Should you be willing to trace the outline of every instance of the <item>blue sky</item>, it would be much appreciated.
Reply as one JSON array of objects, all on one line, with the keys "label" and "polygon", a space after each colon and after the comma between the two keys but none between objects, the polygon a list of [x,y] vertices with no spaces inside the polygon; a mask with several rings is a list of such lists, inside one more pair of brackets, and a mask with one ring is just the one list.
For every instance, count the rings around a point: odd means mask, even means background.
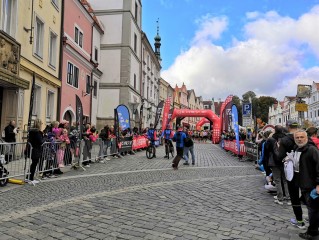
[{"label": "blue sky", "polygon": [[174,86],[176,84],[180,85],[184,82],[189,89],[194,88],[196,95],[201,95],[206,99],[213,97],[223,99],[231,94],[240,96],[251,89],[258,95],[270,95],[281,101],[285,95],[292,96],[296,94],[296,89],[298,82],[308,84],[319,80],[319,38],[316,33],[319,29],[319,0],[188,0],[142,0],[142,28],[152,44],[156,31],[156,22],[159,17],[160,29],[160,35],[162,39],[161,55],[162,59],[162,77]]}]

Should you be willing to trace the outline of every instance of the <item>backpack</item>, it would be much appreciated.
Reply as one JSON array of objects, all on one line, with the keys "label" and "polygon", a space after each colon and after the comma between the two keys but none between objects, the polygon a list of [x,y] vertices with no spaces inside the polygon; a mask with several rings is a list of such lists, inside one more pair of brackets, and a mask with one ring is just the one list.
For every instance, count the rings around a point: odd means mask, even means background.
[{"label": "backpack", "polygon": [[189,135],[187,135],[187,136],[184,140],[185,147],[189,147],[193,146],[193,141]]}]

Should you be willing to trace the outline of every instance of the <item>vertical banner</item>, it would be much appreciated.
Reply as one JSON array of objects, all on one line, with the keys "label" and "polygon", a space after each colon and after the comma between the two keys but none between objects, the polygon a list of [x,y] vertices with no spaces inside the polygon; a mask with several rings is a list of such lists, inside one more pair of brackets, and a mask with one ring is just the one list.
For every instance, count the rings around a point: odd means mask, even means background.
[{"label": "vertical banner", "polygon": [[162,113],[163,108],[164,104],[164,101],[161,101],[158,105],[157,107],[155,119],[154,125],[154,129],[156,129],[157,126]]},{"label": "vertical banner", "polygon": [[234,127],[234,131],[236,139],[236,143],[238,154],[237,152],[238,156],[240,152],[239,133],[238,116],[238,111],[236,105],[232,105],[231,111],[233,127]]},{"label": "vertical banner", "polygon": [[226,98],[225,102],[222,103],[220,111],[220,121],[221,123],[220,128],[220,132],[224,131],[223,130],[223,126],[225,119],[224,120],[223,114],[228,103],[232,102],[232,101],[233,96],[231,95],[230,95]]},{"label": "vertical banner", "polygon": [[163,132],[166,128],[166,126],[169,122],[168,121],[170,109],[171,97],[170,97],[166,99],[164,107],[163,116],[162,126],[162,130]]},{"label": "vertical banner", "polygon": [[121,131],[126,130],[124,129],[130,128],[130,114],[128,108],[124,105],[119,105],[116,109],[117,115],[118,125]]},{"label": "vertical banner", "polygon": [[83,109],[81,100],[77,94],[76,96],[76,121],[77,129],[79,133],[79,139],[82,139],[83,127]]},{"label": "vertical banner", "polygon": [[35,84],[35,72],[33,72],[33,77],[31,89],[30,98],[29,110],[28,123],[28,134],[29,132],[29,131],[31,127],[32,114],[33,110],[33,102],[34,98]]},{"label": "vertical banner", "polygon": [[223,112],[222,120],[223,120],[222,126],[222,130],[228,132],[230,131],[230,127],[232,124],[232,105],[233,105],[232,101],[228,103],[227,103]]}]

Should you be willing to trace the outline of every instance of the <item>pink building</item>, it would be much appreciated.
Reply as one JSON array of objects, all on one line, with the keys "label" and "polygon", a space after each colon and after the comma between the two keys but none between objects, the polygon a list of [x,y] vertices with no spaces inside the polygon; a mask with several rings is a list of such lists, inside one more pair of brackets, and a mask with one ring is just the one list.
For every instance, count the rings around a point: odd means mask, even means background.
[{"label": "pink building", "polygon": [[60,113],[60,120],[64,119],[69,121],[71,123],[76,121],[76,95],[78,95],[82,102],[84,119],[84,123],[90,122],[91,113],[92,91],[92,70],[95,68],[92,60],[92,35],[94,19],[80,0],[69,0],[64,2],[64,28],[63,47],[62,70],[62,78]]}]

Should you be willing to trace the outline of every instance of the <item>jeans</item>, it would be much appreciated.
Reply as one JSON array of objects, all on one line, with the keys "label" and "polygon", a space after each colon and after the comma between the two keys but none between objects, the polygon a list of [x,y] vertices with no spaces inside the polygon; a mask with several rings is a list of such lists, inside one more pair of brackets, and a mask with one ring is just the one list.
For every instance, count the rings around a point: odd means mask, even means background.
[{"label": "jeans", "polygon": [[[286,198],[290,198],[288,190],[287,181],[285,177],[284,171],[283,167],[274,166],[276,167],[272,167],[273,174],[273,178],[276,184],[277,188],[277,196],[279,201],[283,201],[284,195],[285,192],[285,194]],[[283,182],[283,186],[282,184]],[[284,192],[283,191],[284,189]]]},{"label": "jeans", "polygon": [[194,146],[190,146],[192,147],[184,147],[184,151],[183,153],[185,161],[186,162],[188,162],[189,158],[188,152],[190,151],[192,158],[192,163],[195,163],[195,157],[194,150]]}]

